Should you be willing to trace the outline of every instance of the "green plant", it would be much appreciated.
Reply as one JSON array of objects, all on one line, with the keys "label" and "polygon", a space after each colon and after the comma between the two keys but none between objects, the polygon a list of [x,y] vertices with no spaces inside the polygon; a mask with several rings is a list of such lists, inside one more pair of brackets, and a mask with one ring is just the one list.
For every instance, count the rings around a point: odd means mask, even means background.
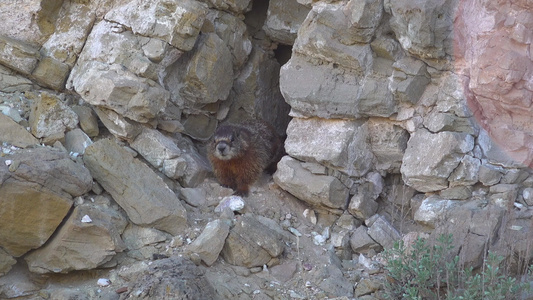
[{"label": "green plant", "polygon": [[392,248],[385,251],[384,256],[386,261],[387,281],[385,285],[386,296],[390,299],[410,299],[414,300],[431,299],[462,300],[477,300],[482,299],[493,300],[516,299],[517,293],[530,288],[528,283],[517,282],[516,278],[504,275],[499,265],[504,258],[489,252],[481,268],[475,272],[470,268],[461,268],[458,256],[452,254],[453,246],[453,235],[441,235],[433,245],[429,245],[428,241],[419,237],[410,249],[404,245],[402,241],[397,242]]}]

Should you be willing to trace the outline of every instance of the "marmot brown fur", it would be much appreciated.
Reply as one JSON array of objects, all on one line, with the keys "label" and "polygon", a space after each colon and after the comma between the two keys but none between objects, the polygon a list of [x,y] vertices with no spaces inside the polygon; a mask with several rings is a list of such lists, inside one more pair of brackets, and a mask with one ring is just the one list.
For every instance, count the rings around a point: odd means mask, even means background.
[{"label": "marmot brown fur", "polygon": [[215,176],[223,186],[232,188],[235,192],[234,195],[248,196],[249,188],[260,176],[265,169],[272,174],[276,169],[276,165],[283,154],[283,149],[281,141],[279,137],[271,126],[262,120],[251,120],[240,124],[229,124],[220,126],[216,131],[212,141],[208,147],[208,157],[212,165]]}]

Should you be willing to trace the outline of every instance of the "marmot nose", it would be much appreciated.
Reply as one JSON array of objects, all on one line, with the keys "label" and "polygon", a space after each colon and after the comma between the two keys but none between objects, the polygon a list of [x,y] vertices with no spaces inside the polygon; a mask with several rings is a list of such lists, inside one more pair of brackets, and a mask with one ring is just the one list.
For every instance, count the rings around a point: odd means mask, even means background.
[{"label": "marmot nose", "polygon": [[220,153],[224,153],[227,148],[227,145],[224,143],[220,143],[217,145],[217,149]]}]

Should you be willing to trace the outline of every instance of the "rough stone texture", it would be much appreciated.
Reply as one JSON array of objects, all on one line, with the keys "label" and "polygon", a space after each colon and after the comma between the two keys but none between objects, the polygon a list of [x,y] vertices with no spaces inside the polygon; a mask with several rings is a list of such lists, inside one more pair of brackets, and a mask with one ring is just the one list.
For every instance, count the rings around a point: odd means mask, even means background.
[{"label": "rough stone texture", "polygon": [[457,201],[450,200],[441,198],[437,196],[431,196],[424,199],[421,204],[416,211],[414,215],[414,220],[419,223],[430,227],[434,228],[446,219],[447,215],[446,215],[451,207],[458,205]]},{"label": "rough stone texture", "polygon": [[150,164],[156,168],[161,169],[165,161],[171,159],[178,157],[181,153],[181,151],[172,139],[162,134],[160,131],[148,128],[143,128],[142,132],[140,133],[130,145],[134,149],[142,155]]},{"label": "rough stone texture", "polygon": [[73,71],[70,79],[76,92],[83,96],[84,100],[93,105],[100,106],[114,111],[133,120],[143,123],[147,122],[152,119],[158,114],[169,98],[169,92],[164,89],[158,84],[150,79],[139,77],[117,65],[108,65],[94,61],[81,65],[77,63],[77,72]]},{"label": "rough stone texture", "polygon": [[29,132],[25,128],[18,124],[11,118],[1,113],[0,114],[0,141],[8,143],[18,147],[25,148],[34,145],[38,145],[39,141]]},{"label": "rough stone texture", "polygon": [[372,120],[368,122],[368,134],[370,141],[371,150],[376,159],[375,168],[378,170],[383,170],[392,173],[399,173],[402,161],[409,138],[408,132],[399,126],[379,120]]},{"label": "rough stone texture", "polygon": [[183,51],[188,51],[192,49],[202,26],[207,12],[207,6],[200,2],[193,0],[188,0],[176,2],[158,1],[153,1],[148,3],[139,0],[130,2],[107,13],[105,17],[106,20],[118,23],[130,28],[135,35],[146,36],[160,39]]},{"label": "rough stone texture", "polygon": [[85,149],[93,142],[91,140],[81,129],[77,128],[66,133],[65,138],[65,148],[71,153],[85,154]]},{"label": "rough stone texture", "polygon": [[469,155],[465,155],[458,167],[452,172],[449,178],[450,184],[451,187],[455,186],[468,185],[473,185],[478,182],[481,163],[482,162],[478,159]]},{"label": "rough stone texture", "polygon": [[188,246],[186,251],[190,252],[193,255],[198,255],[199,257],[206,265],[211,266],[217,259],[224,246],[227,235],[228,236],[230,229],[229,221],[218,219],[220,220],[215,220],[208,223],[198,238]]},{"label": "rough stone texture", "polygon": [[200,157],[196,148],[185,141],[184,138],[177,139],[173,139],[164,135],[159,131],[154,129],[144,128],[143,130],[130,145],[134,149],[138,152],[153,166],[164,173],[167,177],[179,180],[182,184],[188,187],[193,187],[199,184],[206,176],[206,169],[205,164]]},{"label": "rough stone texture", "polygon": [[111,133],[119,139],[132,140],[141,132],[143,127],[138,123],[127,118],[126,118],[112,110],[100,107],[95,107],[94,110],[100,120],[109,131]]},{"label": "rough stone texture", "polygon": [[[14,256],[20,256],[30,250],[38,247],[45,243],[61,222],[68,212],[72,204],[72,196],[78,196],[88,191],[92,184],[92,179],[87,169],[71,160],[66,153],[46,148],[38,148],[29,150],[24,150],[5,157],[0,157],[0,213],[0,246],[10,254]],[[5,163],[8,159],[12,161],[9,167]]]},{"label": "rough stone texture", "polygon": [[[433,134],[423,129],[416,132],[409,140],[401,168],[401,172],[405,183],[421,192],[429,192],[443,189],[448,187],[448,177],[459,164],[465,154],[473,149],[474,145],[474,140],[472,136],[464,133],[444,132]],[[439,152],[434,150],[439,148]]]},{"label": "rough stone texture", "polygon": [[39,62],[35,69],[33,70],[32,77],[41,84],[47,87],[57,90],[61,90],[64,88],[65,82],[69,74],[70,70],[69,66],[65,63],[59,61],[49,57],[43,57]]},{"label": "rough stone texture", "polygon": [[370,237],[378,243],[385,249],[390,249],[394,244],[394,242],[398,241],[401,237],[400,233],[381,215],[376,215],[365,222],[368,227],[367,233]]},{"label": "rough stone texture", "polygon": [[451,53],[451,41],[449,40],[453,19],[453,11],[455,2],[450,0],[431,2],[402,0],[400,1],[387,1],[385,5],[385,10],[393,16],[390,20],[391,27],[402,46],[406,50],[411,54],[423,58],[429,58],[434,59],[444,57],[446,53]]},{"label": "rough stone texture", "polygon": [[[127,224],[126,220],[121,214],[110,208],[89,204],[83,204],[76,207],[65,223],[57,233],[46,245],[26,256],[25,259],[31,272],[41,273],[58,272],[65,273],[74,270],[86,270],[95,268],[109,261],[117,252],[121,252],[125,248],[120,236]],[[84,216],[89,216],[91,222],[83,222]]]},{"label": "rough stone texture", "polygon": [[16,262],[16,260],[10,255],[2,249],[0,249],[0,276],[4,275],[9,272],[11,268]]},{"label": "rough stone texture", "polygon": [[374,192],[375,186],[368,182],[366,182],[357,187],[357,191],[354,195],[350,200],[348,207],[348,211],[357,218],[361,220],[365,220],[369,218],[375,214],[379,206],[377,202],[375,201],[379,195],[379,193],[375,194]]},{"label": "rough stone texture", "polygon": [[124,293],[120,295],[120,299],[174,299],[178,300],[193,299],[218,299],[213,287],[206,278],[203,270],[187,259],[179,257],[173,257],[155,261],[149,266],[145,264],[142,268],[130,275],[128,279],[131,281],[131,287]]},{"label": "rough stone texture", "polygon": [[[532,37],[530,29],[533,24],[531,11],[532,5],[527,0],[509,3],[467,3],[459,2],[457,6],[457,17],[454,29],[459,37],[454,43],[456,58],[455,65],[462,65],[458,72],[464,76],[462,83],[465,84],[468,104],[481,126],[487,131],[495,146],[498,145],[501,151],[500,155],[492,149],[492,159],[500,158],[501,162],[507,165],[511,163],[530,166],[533,159],[531,144],[531,115],[530,100],[532,96],[531,81],[531,73],[533,62],[529,51]],[[497,16],[499,11],[506,11],[500,22]],[[484,144],[490,140],[486,139]]]},{"label": "rough stone texture", "polygon": [[216,9],[225,11],[229,11],[238,14],[247,12],[250,8],[252,4],[252,0],[205,0],[203,1],[207,2],[215,7]]},{"label": "rough stone texture", "polygon": [[64,131],[76,128],[79,119],[72,109],[64,103],[55,95],[43,92],[36,98],[32,108],[29,120],[31,131],[35,137],[56,140],[64,136]]},{"label": "rough stone texture", "polygon": [[211,26],[216,34],[221,38],[230,51],[232,55],[234,73],[237,74],[247,60],[252,50],[252,43],[248,35],[246,24],[239,18],[231,14],[215,10],[210,10],[206,18],[206,23],[210,21],[210,25],[204,24],[204,28]]},{"label": "rough stone texture", "polygon": [[148,225],[175,235],[179,234],[187,225],[187,218],[185,210],[179,200],[169,187],[148,167],[136,159],[129,153],[113,141],[108,139],[104,139],[96,142],[87,148],[84,158],[84,162],[95,179],[112,195],[114,200],[125,210],[130,220],[136,225]]},{"label": "rough stone texture", "polygon": [[381,246],[369,236],[367,232],[368,228],[365,226],[360,226],[355,230],[354,230],[350,238],[350,245],[352,249],[355,253],[366,253],[371,250],[378,250]]},{"label": "rough stone texture", "polygon": [[96,116],[92,108],[85,106],[81,106],[73,106],[72,109],[78,116],[79,124],[81,128],[89,137],[93,137],[98,136],[99,132],[98,123]]},{"label": "rough stone texture", "polygon": [[201,34],[195,48],[179,58],[168,70],[168,75],[165,80],[165,84],[170,87],[173,102],[182,107],[186,102],[192,104],[204,104],[213,103],[219,100],[224,100],[228,97],[233,81],[234,74],[233,72],[232,55],[222,39],[215,33],[210,33],[206,34]]},{"label": "rough stone texture", "polygon": [[[357,25],[357,15],[361,11],[354,10],[352,14],[346,14],[342,3],[330,4],[321,3],[314,6],[301,26],[299,34],[294,44],[294,52],[304,56],[309,56],[333,63],[337,63],[343,67],[354,70],[359,73],[365,73],[372,63],[372,59],[370,46],[361,42],[367,42],[372,36],[372,31],[369,37],[359,37]],[[376,5],[376,11],[379,13],[372,16],[372,12],[368,12],[370,18],[377,17],[381,17],[380,1],[373,1]],[[355,5],[356,0],[349,3]],[[355,44],[358,42],[362,44]]]},{"label": "rough stone texture", "polygon": [[4,36],[0,36],[0,63],[7,66],[12,69],[18,72],[26,75],[31,74],[37,65],[41,57],[37,49],[29,45],[14,39]]},{"label": "rough stone texture", "polygon": [[395,62],[393,65],[394,70],[392,75],[392,79],[389,86],[394,96],[398,101],[405,102],[410,102],[414,104],[418,102],[430,80],[425,64],[421,61],[410,58],[404,58]]},{"label": "rough stone texture", "polygon": [[230,231],[223,248],[221,254],[225,261],[233,265],[251,267],[262,266],[266,264],[273,258],[277,257],[283,252],[284,246],[280,235],[276,232],[270,229],[257,220],[253,215],[245,214],[237,219],[234,226]]},{"label": "rough stone texture", "polygon": [[[464,205],[456,206],[447,211],[448,219],[437,227],[430,237],[434,239],[443,234],[453,234],[453,254],[457,254],[466,267],[470,266],[474,268],[479,267],[482,263],[487,246],[492,245],[497,237],[497,233],[502,226],[502,219],[504,215],[504,209],[494,205],[491,205],[481,208],[475,200]],[[507,240],[508,239],[504,238],[499,241]],[[519,241],[518,238],[515,242]]]},{"label": "rough stone texture", "polygon": [[274,175],[274,180],[280,187],[304,201],[314,206],[337,209],[345,207],[348,196],[349,190],[335,177],[323,175],[314,175],[308,170],[304,168],[300,162],[288,156],[284,156],[278,164],[278,169]]},{"label": "rough stone texture", "polygon": [[[368,172],[372,163],[373,154],[370,151],[370,146],[367,142],[368,132],[367,126],[363,123],[344,120],[306,119],[293,118],[289,124],[287,131],[287,139],[285,143],[286,152],[293,157],[305,161],[319,163],[342,171],[352,176],[363,176]],[[330,146],[324,148],[325,144]]]},{"label": "rough stone texture", "polygon": [[267,13],[267,18],[263,28],[268,36],[275,41],[284,44],[292,45],[297,35],[298,30],[310,11],[310,9],[294,0],[284,1],[286,0],[274,0],[270,1]]},{"label": "rough stone texture", "polygon": [[[388,82],[376,76],[369,76],[363,79],[356,71],[338,66],[335,64],[329,65],[320,61],[312,62],[305,59],[303,55],[295,53],[288,62],[282,66],[280,73],[280,89],[287,103],[297,112],[306,116],[315,116],[325,118],[355,118],[367,116],[389,117],[398,110],[397,104],[388,87]],[[372,51],[368,48],[362,48],[361,51]]]},{"label": "rough stone texture", "polygon": [[10,93],[18,91],[25,91],[30,90],[32,86],[32,82],[30,80],[19,75],[15,72],[1,65],[0,66],[0,91],[4,92],[8,92]]}]

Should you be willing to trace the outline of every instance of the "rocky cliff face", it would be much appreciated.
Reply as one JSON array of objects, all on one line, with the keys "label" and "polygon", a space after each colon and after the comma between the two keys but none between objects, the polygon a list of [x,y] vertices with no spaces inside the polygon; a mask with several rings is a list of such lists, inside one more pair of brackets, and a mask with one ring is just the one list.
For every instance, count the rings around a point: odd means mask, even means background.
[{"label": "rocky cliff face", "polygon": [[[530,259],[530,208],[533,204],[531,105],[533,94],[533,66],[532,49],[533,7],[530,1],[499,1],[269,0],[126,0],[74,1],[32,0],[0,3],[0,226],[0,298],[71,299],[78,297],[110,299],[164,297],[175,299],[190,296],[218,298],[380,297],[380,273],[368,259],[408,233],[454,233],[456,249],[466,264],[476,267],[488,249],[505,256],[512,267]],[[271,185],[260,179],[248,198],[230,197],[231,191],[220,187],[212,177],[204,148],[219,124],[260,117],[273,124],[280,135],[286,135],[286,155],[279,163]],[[81,289],[64,288],[64,282],[80,284]],[[110,277],[112,282],[100,281],[90,282],[96,276]],[[60,275],[80,271],[77,279]]]}]

